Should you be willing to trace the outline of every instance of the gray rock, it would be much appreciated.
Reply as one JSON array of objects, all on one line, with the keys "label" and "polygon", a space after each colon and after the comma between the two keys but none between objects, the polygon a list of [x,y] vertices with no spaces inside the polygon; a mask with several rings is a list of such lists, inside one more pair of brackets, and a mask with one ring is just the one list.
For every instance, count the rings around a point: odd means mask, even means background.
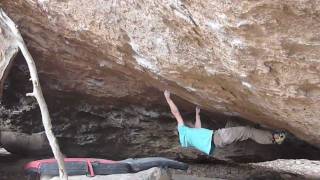
[{"label": "gray rock", "polygon": [[[68,180],[169,180],[172,178],[171,177],[166,170],[158,168],[152,168],[150,169],[131,174],[123,174],[105,175],[106,176],[99,175],[92,177],[88,177],[84,175],[82,176],[69,176]],[[59,177],[42,177],[39,179],[44,180],[59,180]]]},{"label": "gray rock", "polygon": [[[206,0],[188,1],[123,1],[77,0],[23,1],[1,0],[1,6],[18,25],[36,62],[44,93],[52,113],[55,132],[66,155],[81,156],[96,156],[108,158],[121,159],[134,156],[161,155],[177,158],[181,156],[177,137],[175,120],[171,118],[167,105],[163,98],[162,89],[168,89],[179,97],[174,99],[183,113],[193,112],[195,104],[200,105],[207,115],[204,119],[211,129],[223,127],[228,116],[240,116],[252,122],[269,126],[273,129],[286,129],[297,137],[315,146],[320,146],[319,75],[319,36],[320,28],[317,21],[319,14],[319,2],[310,0],[276,1],[247,1],[227,2]],[[21,132],[40,132],[42,128],[38,109],[33,100],[23,97],[31,90],[22,57],[18,55],[7,84],[3,98],[5,103],[1,106],[0,127]],[[267,150],[271,155],[264,153],[258,156],[253,144],[240,149],[232,148],[234,155],[225,158],[241,161],[245,158],[251,160],[268,160],[285,156],[299,158],[319,159],[318,150],[300,141],[296,141],[292,144],[285,144],[284,152],[273,148]],[[0,44],[2,52],[9,52],[10,41],[6,41],[5,33],[1,33],[0,37],[6,44]],[[0,23],[1,32],[4,26]]]}]

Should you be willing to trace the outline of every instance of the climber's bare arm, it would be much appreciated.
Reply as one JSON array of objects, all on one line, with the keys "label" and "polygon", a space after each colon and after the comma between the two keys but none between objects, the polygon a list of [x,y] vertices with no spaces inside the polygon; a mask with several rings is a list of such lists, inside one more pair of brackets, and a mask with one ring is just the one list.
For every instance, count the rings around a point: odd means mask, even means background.
[{"label": "climber's bare arm", "polygon": [[196,115],[195,128],[201,128],[201,124],[200,113],[200,109],[197,105],[196,110]]},{"label": "climber's bare arm", "polygon": [[171,99],[170,96],[170,92],[167,90],[165,90],[164,93],[166,99],[168,104],[169,104],[170,108],[172,113],[176,119],[178,123],[178,125],[183,125],[184,123],[184,122],[177,107]]}]

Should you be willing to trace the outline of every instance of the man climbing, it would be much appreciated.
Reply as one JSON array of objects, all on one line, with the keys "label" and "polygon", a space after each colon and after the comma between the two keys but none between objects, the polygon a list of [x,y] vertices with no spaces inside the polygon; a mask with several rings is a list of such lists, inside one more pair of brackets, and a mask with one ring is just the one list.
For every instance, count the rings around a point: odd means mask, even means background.
[{"label": "man climbing", "polygon": [[245,126],[225,128],[221,129],[215,131],[207,129],[201,127],[200,110],[199,106],[196,109],[196,120],[193,128],[185,126],[184,122],[177,107],[171,99],[170,96],[170,92],[167,90],[165,90],[164,94],[167,101],[170,107],[172,113],[176,119],[178,123],[179,140],[182,147],[190,147],[195,148],[209,155],[213,154],[215,147],[225,147],[225,146],[238,141],[243,141],[249,139],[251,139],[260,144],[280,144],[285,140],[285,135],[283,132],[274,134],[269,131],[257,129],[250,127]]}]

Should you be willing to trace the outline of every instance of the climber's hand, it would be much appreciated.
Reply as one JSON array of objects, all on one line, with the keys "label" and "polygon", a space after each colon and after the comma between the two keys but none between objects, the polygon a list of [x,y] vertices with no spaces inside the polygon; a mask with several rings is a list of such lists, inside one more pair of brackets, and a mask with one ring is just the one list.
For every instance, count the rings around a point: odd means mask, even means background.
[{"label": "climber's hand", "polygon": [[196,106],[196,113],[199,114],[200,112],[200,107],[198,106]]},{"label": "climber's hand", "polygon": [[167,99],[170,99],[170,92],[167,90],[166,91],[165,89],[164,94]]}]

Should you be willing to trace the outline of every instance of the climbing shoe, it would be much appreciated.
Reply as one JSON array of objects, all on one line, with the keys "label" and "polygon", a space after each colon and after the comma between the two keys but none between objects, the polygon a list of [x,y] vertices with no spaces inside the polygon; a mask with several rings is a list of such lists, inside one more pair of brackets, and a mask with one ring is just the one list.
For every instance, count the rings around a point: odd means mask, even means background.
[{"label": "climbing shoe", "polygon": [[286,137],[286,134],[283,132],[275,132],[277,133],[273,133],[273,143],[276,144],[282,144]]}]

